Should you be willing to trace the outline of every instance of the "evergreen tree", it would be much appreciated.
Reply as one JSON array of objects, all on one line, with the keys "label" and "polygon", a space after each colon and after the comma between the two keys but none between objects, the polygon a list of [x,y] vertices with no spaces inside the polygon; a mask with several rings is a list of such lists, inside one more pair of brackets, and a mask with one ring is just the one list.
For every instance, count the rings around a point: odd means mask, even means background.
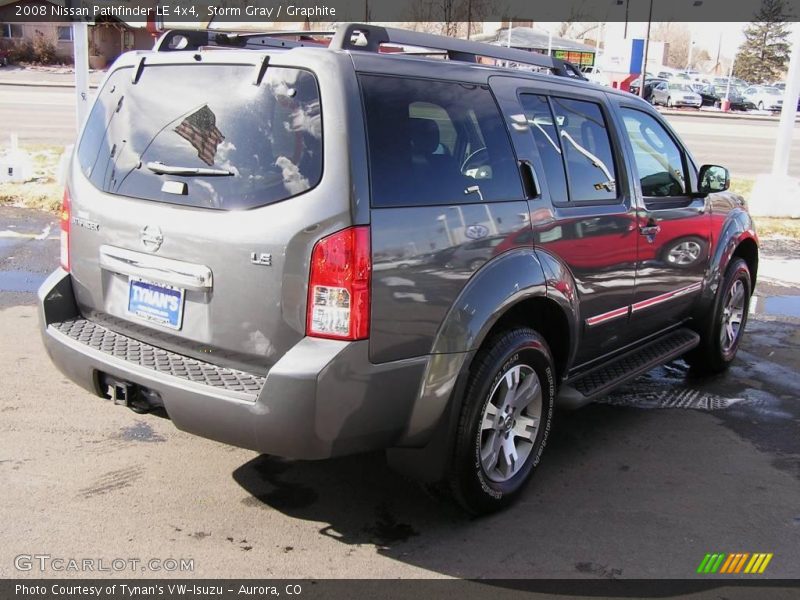
[{"label": "evergreen tree", "polygon": [[744,30],[745,40],[736,56],[734,68],[734,75],[752,83],[770,83],[780,77],[788,61],[790,50],[788,21],[790,17],[786,0],[762,0],[761,8],[754,16],[754,20]]}]

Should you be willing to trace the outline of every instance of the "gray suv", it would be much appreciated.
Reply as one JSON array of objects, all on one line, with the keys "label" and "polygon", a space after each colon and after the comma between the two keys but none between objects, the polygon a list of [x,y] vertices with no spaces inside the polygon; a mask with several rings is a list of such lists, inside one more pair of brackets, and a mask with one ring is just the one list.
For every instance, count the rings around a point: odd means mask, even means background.
[{"label": "gray suv", "polygon": [[43,339],[52,360],[67,376],[91,392],[138,411],[166,415],[182,430],[240,447],[295,459],[319,459],[385,448],[392,467],[447,490],[473,514],[496,510],[514,499],[541,460],[556,406],[579,407],[657,365],[683,355],[695,369],[718,373],[733,360],[743,333],[758,262],[757,236],[742,200],[728,191],[728,172],[720,166],[699,167],[671,128],[647,103],[631,95],[586,83],[572,65],[546,56],[407,31],[350,23],[331,36],[168,31],[151,52],[126,53],[114,64],[99,91],[73,156],[61,215],[62,263],[39,290]]}]

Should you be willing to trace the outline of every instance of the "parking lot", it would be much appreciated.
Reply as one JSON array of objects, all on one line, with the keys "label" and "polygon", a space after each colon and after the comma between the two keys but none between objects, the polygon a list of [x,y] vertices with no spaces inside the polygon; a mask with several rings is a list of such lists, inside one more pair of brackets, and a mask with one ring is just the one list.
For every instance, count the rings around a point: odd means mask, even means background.
[{"label": "parking lot", "polygon": [[800,549],[800,354],[800,245],[791,240],[766,240],[757,298],[741,353],[730,373],[713,379],[692,379],[681,360],[654,370],[600,403],[559,415],[540,468],[520,503],[500,515],[474,520],[387,470],[381,453],[306,464],[264,456],[186,435],[161,418],[134,413],[83,392],[54,369],[40,344],[33,290],[58,261],[57,225],[49,215],[6,207],[0,212],[0,467],[2,476],[4,525],[0,534],[0,577],[86,576],[81,573],[15,569],[15,556],[38,554],[67,558],[161,560],[192,559],[192,572],[131,572],[131,576],[273,577],[690,578],[707,552],[774,552],[764,577],[797,578]]}]

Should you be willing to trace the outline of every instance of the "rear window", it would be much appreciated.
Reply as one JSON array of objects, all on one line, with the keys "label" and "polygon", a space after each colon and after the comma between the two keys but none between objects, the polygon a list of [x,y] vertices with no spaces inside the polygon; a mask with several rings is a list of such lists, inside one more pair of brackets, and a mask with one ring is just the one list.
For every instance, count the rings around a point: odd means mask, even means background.
[{"label": "rear window", "polygon": [[103,87],[89,117],[78,150],[79,167],[97,188],[112,194],[157,201],[224,210],[245,209],[266,205],[301,194],[317,185],[322,174],[322,131],[319,93],[315,76],[304,70],[269,66],[259,86],[253,85],[255,67],[247,65],[145,66],[137,84],[131,83],[132,68],[116,70]]},{"label": "rear window", "polygon": [[371,178],[372,202],[373,206],[406,206],[467,203],[523,199],[523,193],[519,174],[507,131],[491,92],[485,86],[384,76],[362,75],[360,79],[365,105]]}]

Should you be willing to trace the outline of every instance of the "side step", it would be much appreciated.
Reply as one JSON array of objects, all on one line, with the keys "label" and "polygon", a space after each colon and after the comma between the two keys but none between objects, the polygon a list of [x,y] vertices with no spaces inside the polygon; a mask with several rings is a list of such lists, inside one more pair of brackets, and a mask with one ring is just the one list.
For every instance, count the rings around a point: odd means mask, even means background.
[{"label": "side step", "polygon": [[687,328],[681,328],[627,352],[609,362],[568,380],[562,385],[558,398],[558,406],[566,408],[575,409],[592,401],[624,383],[656,367],[680,356],[698,345],[700,341],[699,334]]}]

